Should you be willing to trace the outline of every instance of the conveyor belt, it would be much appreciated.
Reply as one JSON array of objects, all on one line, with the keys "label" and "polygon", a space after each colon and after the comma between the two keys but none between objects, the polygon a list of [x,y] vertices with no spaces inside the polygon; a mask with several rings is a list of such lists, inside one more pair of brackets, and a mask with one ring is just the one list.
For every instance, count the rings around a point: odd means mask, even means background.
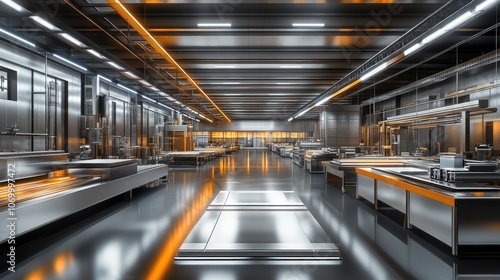
[{"label": "conveyor belt", "polygon": [[[60,192],[73,188],[100,181],[99,177],[76,178],[74,177],[65,176],[61,177],[56,177],[49,179],[30,180],[19,183],[15,183],[15,193],[16,203]],[[8,203],[8,189],[3,187],[0,191],[0,207],[5,207]]]}]

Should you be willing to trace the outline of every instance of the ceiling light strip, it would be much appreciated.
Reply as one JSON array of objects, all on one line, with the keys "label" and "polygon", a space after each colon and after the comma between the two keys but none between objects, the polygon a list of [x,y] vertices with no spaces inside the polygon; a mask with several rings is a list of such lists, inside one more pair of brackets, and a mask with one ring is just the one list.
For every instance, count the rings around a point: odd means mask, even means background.
[{"label": "ceiling light strip", "polygon": [[58,35],[62,37],[71,43],[74,43],[72,44],[76,45],[81,48],[86,48],[87,46],[72,36],[66,33],[59,33]]},{"label": "ceiling light strip", "polygon": [[[64,0],[64,2],[78,12],[81,16],[85,18],[100,30],[107,35],[119,45],[126,50],[133,56],[140,61],[147,63],[143,59],[125,45],[96,23],[90,18],[69,1],[68,0]],[[112,66],[118,70],[124,70],[124,68],[120,66],[115,63],[109,61],[105,62]],[[174,99],[169,97],[166,93],[165,95],[172,101],[178,104],[182,104]],[[208,121],[212,122],[214,121],[203,115],[199,114]],[[66,35],[74,40],[78,41],[65,33],[61,33],[57,35]],[[172,109],[166,105],[162,103],[157,103],[167,108]],[[35,45],[28,42],[24,40],[20,39],[21,40],[35,47]],[[83,45],[82,48],[86,48],[87,47],[80,42],[79,43]],[[1,28],[0,32],[4,32]],[[172,110],[177,112],[174,108]],[[14,36],[9,33],[8,35]]]},{"label": "ceiling light strip", "polygon": [[60,29],[51,23],[44,19],[40,17],[35,15],[36,16],[30,16],[31,19],[39,24],[52,31],[61,31],[61,29]]},{"label": "ceiling light strip", "polygon": [[233,25],[230,23],[198,23],[197,26],[200,27],[230,27]]},{"label": "ceiling light strip", "polygon": [[161,45],[142,25],[125,7],[119,0],[108,0],[108,2],[114,10],[120,14],[124,20],[134,28],[145,40],[168,61],[173,64],[176,68],[196,89],[202,93],[207,100],[222,114],[227,121],[231,121],[227,116],[210,98],[197,84],[187,73],[170,55]]},{"label": "ceiling light strip", "polygon": [[293,23],[292,26],[297,27],[323,27],[326,25],[323,23]]},{"label": "ceiling light strip", "polygon": [[332,98],[344,92],[360,83],[362,81],[359,79],[355,81],[346,86],[339,90],[327,97],[318,102],[317,102],[315,106],[319,106],[326,102]]},{"label": "ceiling light strip", "polygon": [[11,0],[0,0],[0,2],[4,3],[5,4],[19,12],[23,12],[25,9],[23,7]]},{"label": "ceiling light strip", "polygon": [[0,28],[0,32],[5,34],[11,37],[28,45],[32,47],[36,47],[36,45],[16,35],[5,30]]},{"label": "ceiling light strip", "polygon": [[86,68],[71,61],[56,54],[54,54],[54,57],[58,58],[58,59],[63,61],[82,70],[87,71],[87,68]]}]

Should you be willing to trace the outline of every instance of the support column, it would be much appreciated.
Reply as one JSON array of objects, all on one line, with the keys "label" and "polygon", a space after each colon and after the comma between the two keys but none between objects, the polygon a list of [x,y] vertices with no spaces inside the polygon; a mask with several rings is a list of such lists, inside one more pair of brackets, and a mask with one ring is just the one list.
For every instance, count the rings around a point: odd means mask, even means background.
[{"label": "support column", "polygon": [[465,152],[470,150],[470,112],[468,111],[463,111],[462,113],[461,122],[461,126],[460,145],[461,153]]}]

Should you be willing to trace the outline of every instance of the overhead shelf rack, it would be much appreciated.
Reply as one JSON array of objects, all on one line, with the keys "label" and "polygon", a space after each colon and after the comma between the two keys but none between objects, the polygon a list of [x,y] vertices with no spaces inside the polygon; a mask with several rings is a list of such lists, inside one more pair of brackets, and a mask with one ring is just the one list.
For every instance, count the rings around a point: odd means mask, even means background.
[{"label": "overhead shelf rack", "polygon": [[470,101],[461,103],[427,110],[410,113],[389,117],[388,116],[386,121],[379,122],[388,125],[397,125],[414,123],[423,121],[431,119],[435,119],[434,123],[436,123],[440,120],[446,121],[454,117],[461,117],[462,112],[466,111],[470,112],[470,115],[476,115],[492,113],[496,112],[498,108],[489,108],[489,100],[474,100]]}]

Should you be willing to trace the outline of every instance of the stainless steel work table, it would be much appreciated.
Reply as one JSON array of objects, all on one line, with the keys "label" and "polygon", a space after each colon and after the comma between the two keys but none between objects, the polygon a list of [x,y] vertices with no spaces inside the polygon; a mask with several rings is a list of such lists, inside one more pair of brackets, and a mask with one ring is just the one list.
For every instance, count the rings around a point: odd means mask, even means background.
[{"label": "stainless steel work table", "polygon": [[173,165],[200,165],[204,164],[207,160],[207,155],[197,151],[186,151],[184,152],[169,152],[166,154],[168,158],[168,164]]},{"label": "stainless steel work table", "polygon": [[347,187],[356,187],[356,168],[360,167],[389,166],[403,166],[404,164],[409,158],[405,157],[398,157],[400,158],[393,157],[389,158],[385,157],[362,157],[364,158],[340,159],[335,159],[331,161],[322,161],[321,163],[324,167],[325,175],[328,182],[329,174],[337,177],[341,179],[341,187],[343,192],[345,192]]},{"label": "stainless steel work table", "polygon": [[379,209],[379,202],[383,202],[406,215],[405,226],[410,229],[414,226],[451,247],[453,256],[469,253],[485,252],[496,254],[500,254],[500,188],[476,183],[447,183],[427,178],[426,170],[422,170],[412,167],[399,167],[397,168],[357,168],[357,183],[356,194],[358,198],[364,198],[374,204],[375,209]]}]

